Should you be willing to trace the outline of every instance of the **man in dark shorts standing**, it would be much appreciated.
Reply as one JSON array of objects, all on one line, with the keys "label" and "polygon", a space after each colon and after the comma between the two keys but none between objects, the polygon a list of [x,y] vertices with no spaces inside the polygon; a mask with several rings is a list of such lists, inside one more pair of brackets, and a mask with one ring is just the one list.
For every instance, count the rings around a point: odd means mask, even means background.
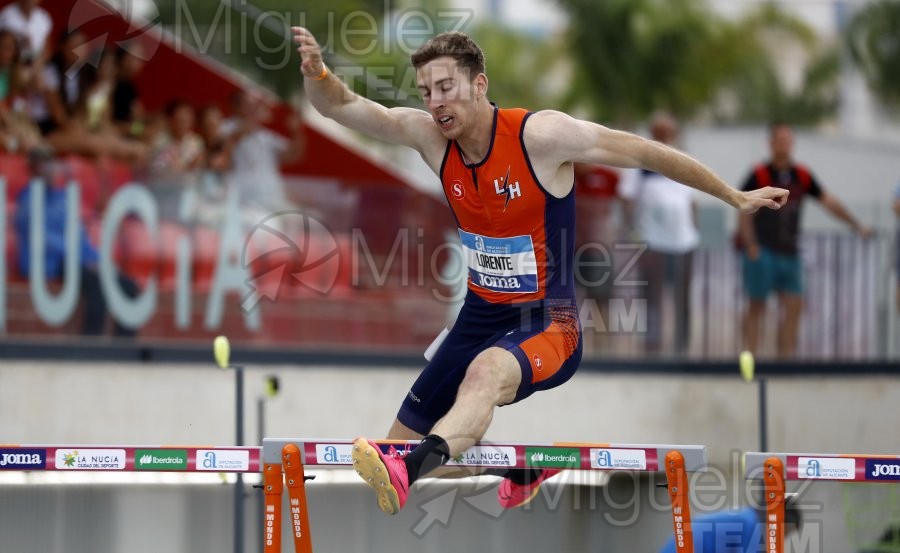
[{"label": "man in dark shorts standing", "polygon": [[[319,43],[308,30],[297,27],[292,30],[302,58],[301,68],[307,97],[320,113],[348,127],[385,141],[413,147],[441,180],[442,187],[456,220],[469,273],[468,293],[456,324],[409,392],[387,437],[394,439],[423,441],[403,457],[391,448],[385,453],[372,440],[357,438],[351,451],[357,473],[376,491],[379,508],[394,515],[405,505],[410,484],[474,445],[486,433],[495,407],[518,402],[536,392],[560,385],[572,376],[581,357],[581,336],[574,298],[574,163],[648,168],[715,196],[741,211],[752,212],[763,207],[779,209],[789,192],[774,188],[741,192],[731,188],[700,163],[669,147],[554,111],[531,113],[521,109],[501,109],[488,101],[484,54],[463,32],[442,33],[426,42],[412,57],[418,87],[427,109],[387,108],[354,93],[323,64]],[[508,474],[498,490],[501,504],[510,509],[532,500],[540,484],[555,472],[542,471]]]},{"label": "man in dark shorts standing", "polygon": [[792,156],[794,142],[793,131],[789,125],[778,123],[770,127],[770,142],[771,160],[755,167],[745,181],[743,191],[749,191],[767,187],[776,187],[790,191],[789,199],[783,208],[777,211],[765,210],[754,213],[742,213],[739,222],[739,236],[743,251],[743,272],[744,284],[749,300],[744,320],[744,349],[754,352],[758,349],[760,333],[768,296],[773,292],[777,293],[783,311],[778,331],[777,350],[779,357],[786,358],[794,355],[802,310],[802,267],[798,245],[801,210],[805,198],[809,196],[819,201],[832,215],[846,223],[862,236],[871,236],[871,229],[859,223],[836,197],[824,191],[817,180],[805,166],[795,163]]}]

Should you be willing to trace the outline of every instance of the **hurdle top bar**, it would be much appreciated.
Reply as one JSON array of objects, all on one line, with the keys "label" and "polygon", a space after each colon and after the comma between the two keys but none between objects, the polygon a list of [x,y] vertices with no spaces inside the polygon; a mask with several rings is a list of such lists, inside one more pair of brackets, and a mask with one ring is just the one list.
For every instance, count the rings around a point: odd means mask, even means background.
[{"label": "hurdle top bar", "polygon": [[764,462],[771,457],[778,457],[784,466],[786,480],[814,480],[856,482],[900,482],[900,455],[864,454],[825,454],[803,453],[774,453],[752,452],[745,455],[745,478],[750,479],[761,479],[764,471]]},{"label": "hurdle top bar", "polygon": [[[705,446],[689,445],[587,443],[524,443],[514,444],[481,442],[451,460],[447,465],[456,466],[497,468],[565,468],[585,470],[620,470],[654,472],[661,471],[666,455],[671,451],[678,451],[683,455],[687,472],[707,471],[707,451]],[[265,438],[263,444],[263,464],[281,464],[282,448],[288,444],[294,444],[300,449],[304,466],[350,466],[352,441],[337,439],[305,439]],[[377,441],[384,452],[392,445],[399,451],[409,450],[418,445],[419,441]]]},{"label": "hurdle top bar", "polygon": [[261,447],[144,445],[0,445],[0,471],[85,471],[108,472],[137,472],[154,471],[158,472],[261,473]]}]

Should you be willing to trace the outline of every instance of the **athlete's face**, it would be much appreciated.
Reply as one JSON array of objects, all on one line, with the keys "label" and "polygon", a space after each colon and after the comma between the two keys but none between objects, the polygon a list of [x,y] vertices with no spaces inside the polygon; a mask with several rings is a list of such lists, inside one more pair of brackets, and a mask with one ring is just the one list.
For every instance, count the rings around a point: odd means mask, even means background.
[{"label": "athlete's face", "polygon": [[444,136],[449,139],[457,139],[471,126],[476,115],[478,102],[486,94],[487,80],[483,73],[471,78],[467,69],[459,68],[456,61],[449,57],[440,57],[417,69],[417,85],[427,108]]}]

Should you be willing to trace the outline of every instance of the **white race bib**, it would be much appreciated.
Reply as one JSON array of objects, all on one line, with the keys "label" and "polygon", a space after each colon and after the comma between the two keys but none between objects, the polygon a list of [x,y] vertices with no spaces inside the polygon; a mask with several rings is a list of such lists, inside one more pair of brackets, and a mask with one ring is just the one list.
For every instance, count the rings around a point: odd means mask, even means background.
[{"label": "white race bib", "polygon": [[477,286],[491,291],[509,293],[532,293],[538,291],[538,274],[536,257],[532,240],[530,235],[501,238],[488,237],[467,232],[460,229],[459,232],[471,281]]}]

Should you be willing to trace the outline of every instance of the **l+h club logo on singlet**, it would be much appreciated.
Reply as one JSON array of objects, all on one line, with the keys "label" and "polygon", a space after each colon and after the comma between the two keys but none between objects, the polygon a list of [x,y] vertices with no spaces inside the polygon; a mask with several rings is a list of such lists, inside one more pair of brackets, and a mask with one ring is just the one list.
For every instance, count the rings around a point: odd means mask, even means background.
[{"label": "l+h club logo on singlet", "polygon": [[519,182],[510,183],[510,167],[508,167],[506,176],[499,179],[495,179],[494,182],[496,195],[506,195],[506,201],[504,205],[504,213],[509,203],[514,198],[522,196]]}]

